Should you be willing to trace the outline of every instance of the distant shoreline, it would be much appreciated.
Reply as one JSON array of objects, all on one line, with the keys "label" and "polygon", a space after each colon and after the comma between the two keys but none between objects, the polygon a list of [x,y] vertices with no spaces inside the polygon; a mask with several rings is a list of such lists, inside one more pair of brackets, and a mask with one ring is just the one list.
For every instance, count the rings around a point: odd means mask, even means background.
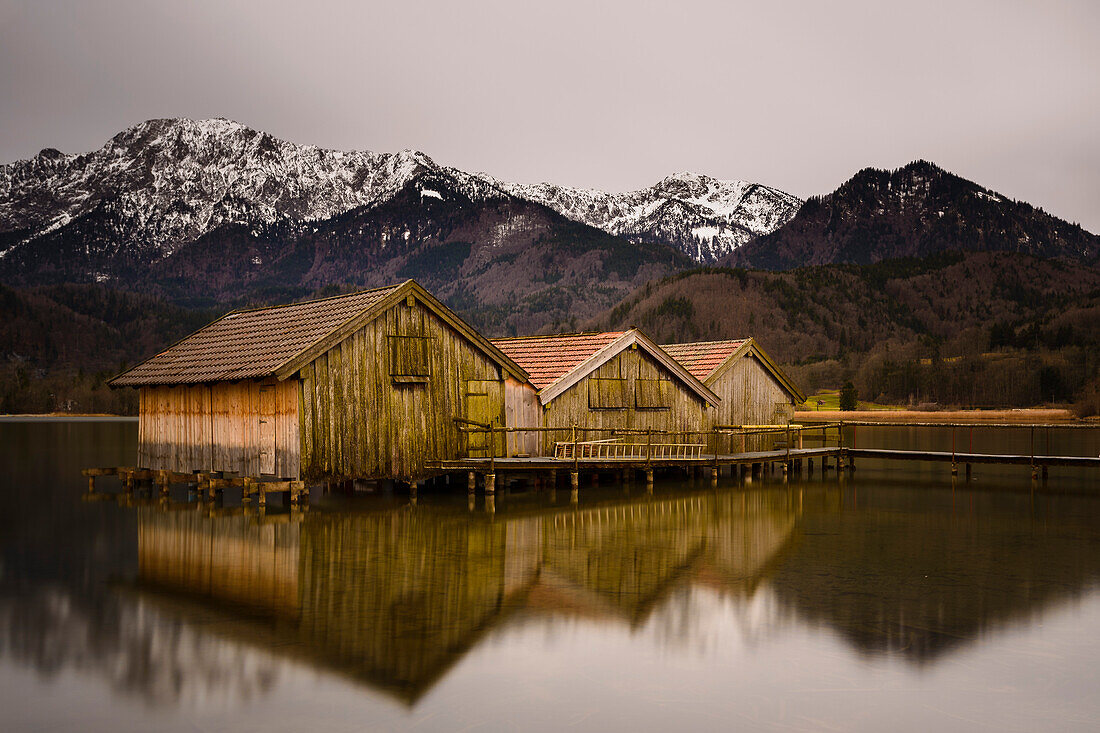
[{"label": "distant shoreline", "polygon": [[920,411],[916,410],[858,410],[854,411],[822,410],[795,411],[792,421],[847,421],[928,423],[941,422],[970,422],[978,425],[989,422],[1030,424],[1041,423],[1070,423],[1093,424],[1095,420],[1077,419],[1069,409],[1023,408],[1021,409]]}]

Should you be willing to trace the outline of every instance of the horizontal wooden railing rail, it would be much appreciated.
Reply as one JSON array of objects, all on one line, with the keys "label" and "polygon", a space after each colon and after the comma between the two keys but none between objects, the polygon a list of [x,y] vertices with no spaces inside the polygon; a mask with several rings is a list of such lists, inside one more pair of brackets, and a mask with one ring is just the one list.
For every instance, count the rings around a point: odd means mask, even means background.
[{"label": "horizontal wooden railing rail", "polygon": [[[720,425],[707,430],[673,430],[571,425],[567,426],[499,426],[480,423],[456,416],[454,420],[460,432],[471,434],[490,433],[488,445],[467,449],[487,452],[490,460],[497,458],[498,446],[494,436],[521,433],[569,435],[570,439],[553,441],[552,456],[556,458],[571,458],[575,461],[582,457],[637,457],[646,459],[675,457],[698,458],[705,453],[717,457],[722,451],[723,438],[727,438],[728,453],[747,452],[747,438],[755,436],[784,436],[785,441],[776,443],[775,448],[787,447],[788,453],[795,442],[800,449],[805,437],[815,437],[820,434],[822,447],[826,447],[830,441],[830,431],[835,431],[837,448],[842,446],[842,422],[808,424],[794,423],[766,425]],[[619,436],[644,436],[646,443],[623,442]],[[599,439],[581,439],[589,435],[608,435],[612,437]],[[704,437],[706,442],[690,442],[691,437]],[[660,440],[665,436],[672,436],[674,440]],[[736,438],[740,438],[740,444],[735,446]],[[600,444],[610,446],[601,449]]]},{"label": "horizontal wooden railing rail", "polygon": [[967,428],[1030,429],[1085,429],[1100,430],[1100,422],[1090,423],[1079,422],[1051,423],[982,422],[978,421],[972,422],[939,422],[935,421],[921,422],[891,421],[858,420],[823,423],[817,423],[811,419],[804,419],[803,423],[807,425],[807,429],[819,429],[824,424],[832,426],[855,427],[892,427]]}]

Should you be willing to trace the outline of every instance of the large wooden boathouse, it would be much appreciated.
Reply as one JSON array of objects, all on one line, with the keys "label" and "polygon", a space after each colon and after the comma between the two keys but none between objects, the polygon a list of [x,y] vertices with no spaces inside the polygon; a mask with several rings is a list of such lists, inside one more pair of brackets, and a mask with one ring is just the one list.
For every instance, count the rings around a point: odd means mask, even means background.
[{"label": "large wooden boathouse", "polygon": [[534,392],[523,369],[414,281],[399,285],[289,305],[231,312],[110,381],[111,386],[140,388],[139,466],[183,473],[205,471],[294,480],[331,477],[417,480],[425,476],[427,461],[477,455],[476,434],[463,433],[455,416],[481,423],[521,420],[532,411]]}]

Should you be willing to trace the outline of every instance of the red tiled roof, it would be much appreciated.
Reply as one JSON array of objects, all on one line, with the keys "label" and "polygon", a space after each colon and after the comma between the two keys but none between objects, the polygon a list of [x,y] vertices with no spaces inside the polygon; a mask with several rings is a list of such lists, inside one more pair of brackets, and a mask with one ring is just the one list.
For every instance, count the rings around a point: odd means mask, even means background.
[{"label": "red tiled roof", "polygon": [[215,321],[139,365],[111,380],[112,386],[169,385],[247,379],[268,376],[329,333],[385,298],[401,286],[395,285],[346,295],[286,305],[233,312]]},{"label": "red tiled roof", "polygon": [[704,381],[735,352],[745,344],[748,339],[661,345],[661,348],[700,381]]},{"label": "red tiled roof", "polygon": [[492,343],[527,372],[533,385],[540,390],[552,384],[577,367],[590,357],[622,336],[624,332],[605,332],[551,336],[493,339]]}]

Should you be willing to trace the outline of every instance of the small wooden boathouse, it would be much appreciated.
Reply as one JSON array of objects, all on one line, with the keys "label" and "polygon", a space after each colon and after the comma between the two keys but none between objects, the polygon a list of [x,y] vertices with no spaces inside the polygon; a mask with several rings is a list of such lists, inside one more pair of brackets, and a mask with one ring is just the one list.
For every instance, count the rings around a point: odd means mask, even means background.
[{"label": "small wooden boathouse", "polygon": [[540,407],[537,423],[508,422],[507,425],[562,428],[558,431],[543,431],[541,445],[529,455],[553,455],[555,443],[570,440],[568,426],[577,425],[589,430],[650,431],[667,434],[665,440],[674,440],[677,433],[692,441],[709,429],[708,410],[717,410],[720,404],[720,398],[698,378],[637,329],[627,331],[497,339],[492,343],[528,373],[531,391]]},{"label": "small wooden boathouse", "polygon": [[[722,402],[711,412],[711,426],[785,425],[791,421],[795,406],[805,402],[805,395],[752,338],[745,339],[660,345],[662,349],[671,356],[717,395]],[[764,448],[764,443],[773,443],[775,435],[749,439],[748,449],[759,450]]]},{"label": "small wooden boathouse", "polygon": [[462,432],[455,417],[502,426],[510,414],[520,419],[534,395],[525,370],[411,279],[398,285],[319,300],[229,313],[110,381],[111,386],[140,388],[139,465],[144,468],[182,473],[217,472],[284,479],[361,478],[416,480],[427,475],[427,461],[478,455],[477,436]]}]

